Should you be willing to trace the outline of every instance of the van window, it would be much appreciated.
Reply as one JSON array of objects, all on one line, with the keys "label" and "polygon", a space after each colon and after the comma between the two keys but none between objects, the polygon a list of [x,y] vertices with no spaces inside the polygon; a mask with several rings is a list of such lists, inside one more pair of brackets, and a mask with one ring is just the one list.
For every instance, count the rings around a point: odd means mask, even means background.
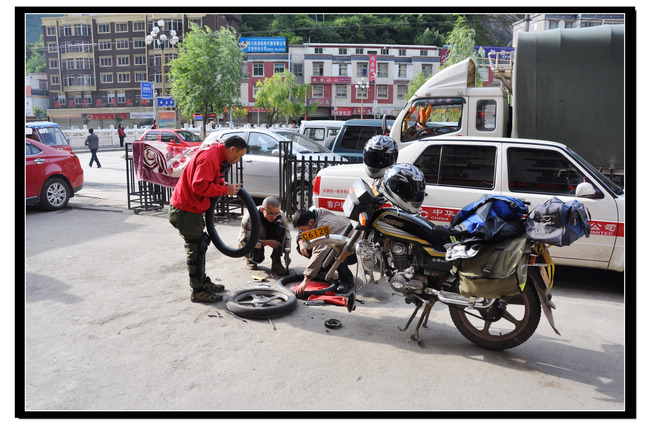
[{"label": "van window", "polygon": [[423,152],[414,164],[424,173],[426,183],[430,185],[447,185],[487,189],[494,189],[496,158],[496,147],[488,146],[430,145]]},{"label": "van window", "polygon": [[305,135],[310,138],[317,141],[321,141],[325,139],[325,129],[323,128],[306,128],[305,131]]},{"label": "van window", "polygon": [[539,149],[519,148],[509,148],[507,152],[508,164],[508,178],[509,190],[515,192],[521,192],[540,193],[552,195],[575,195],[575,189],[584,179],[583,174],[562,154],[556,151]]},{"label": "van window", "polygon": [[68,146],[69,144],[62,131],[57,127],[39,127],[37,130],[40,142],[49,146]]},{"label": "van window", "polygon": [[495,100],[480,100],[477,102],[476,119],[476,129],[479,131],[492,131],[496,129],[496,109],[497,105]]}]

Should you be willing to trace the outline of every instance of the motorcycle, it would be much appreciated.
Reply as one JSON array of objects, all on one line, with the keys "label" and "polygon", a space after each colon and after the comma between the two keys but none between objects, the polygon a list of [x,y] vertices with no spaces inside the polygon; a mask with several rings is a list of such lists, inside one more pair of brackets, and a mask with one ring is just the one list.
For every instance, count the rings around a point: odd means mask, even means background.
[{"label": "motorcycle", "polygon": [[[454,262],[446,259],[447,247],[457,233],[445,227],[435,225],[420,215],[405,211],[378,190],[381,179],[376,180],[373,188],[362,179],[357,179],[343,205],[344,215],[350,220],[352,232],[341,235],[329,234],[326,229],[302,234],[308,248],[324,244],[332,248],[322,267],[331,266],[325,278],[330,280],[340,263],[353,253],[357,256],[358,267],[362,269],[363,285],[386,283],[395,291],[403,295],[406,303],[415,304],[415,309],[401,331],[406,331],[421,311],[411,338],[421,345],[420,328],[426,327],[433,305],[438,302],[447,305],[453,323],[463,336],[480,347],[492,350],[504,350],[520,345],[530,338],[537,328],[542,309],[556,333],[551,309],[555,308],[550,296],[552,261],[543,243],[526,243],[525,285],[514,294],[489,297],[466,296],[460,293],[460,276],[454,269]],[[348,297],[348,311],[354,310],[355,292]]]}]

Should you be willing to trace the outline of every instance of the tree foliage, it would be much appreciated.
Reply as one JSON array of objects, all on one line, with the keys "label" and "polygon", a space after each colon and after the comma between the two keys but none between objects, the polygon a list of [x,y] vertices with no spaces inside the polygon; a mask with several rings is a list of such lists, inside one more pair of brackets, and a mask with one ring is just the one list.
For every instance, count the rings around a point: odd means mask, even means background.
[{"label": "tree foliage", "polygon": [[317,109],[317,105],[306,105],[305,100],[309,94],[310,88],[309,84],[298,84],[296,76],[288,70],[280,73],[276,73],[272,76],[256,83],[258,90],[255,95],[256,101],[256,106],[264,108],[267,112],[269,126],[283,117],[288,117],[291,119],[295,119],[301,115],[307,113],[312,112]]},{"label": "tree foliage", "polygon": [[[236,33],[230,28],[223,27],[218,31],[213,31],[208,27],[200,28],[192,23],[191,31],[185,35],[183,42],[179,44],[179,56],[170,62],[170,76],[173,86],[171,91],[176,103],[185,115],[190,116],[195,113],[200,113],[207,119],[210,112],[223,113],[225,108],[237,104],[239,84],[244,75],[241,65],[243,55]],[[202,132],[205,137],[205,121]]]},{"label": "tree foliage", "polygon": [[26,74],[33,73],[42,73],[47,71],[46,62],[44,54],[44,45],[43,36],[41,33],[39,40],[33,43],[26,42],[25,63],[25,68]]},{"label": "tree foliage", "polygon": [[[443,69],[471,57],[478,65],[480,62],[480,57],[484,57],[484,53],[481,47],[478,53],[475,48],[475,30],[468,25],[467,20],[464,16],[458,15],[454,28],[449,34],[446,39],[446,45],[449,45],[449,54],[445,63],[442,67]],[[482,86],[482,79],[480,74],[476,72],[475,79],[475,86]]]},{"label": "tree foliage", "polygon": [[422,72],[420,72],[414,76],[412,80],[408,84],[407,92],[404,99],[409,100],[422,85],[427,81],[429,77]]}]

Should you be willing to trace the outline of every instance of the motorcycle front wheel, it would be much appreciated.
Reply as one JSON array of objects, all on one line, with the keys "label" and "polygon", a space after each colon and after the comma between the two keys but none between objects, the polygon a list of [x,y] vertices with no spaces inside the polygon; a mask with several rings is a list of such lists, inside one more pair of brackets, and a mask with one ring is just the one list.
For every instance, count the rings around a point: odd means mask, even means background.
[{"label": "motorcycle front wheel", "polygon": [[[480,347],[491,350],[503,350],[515,347],[523,343],[530,338],[538,326],[541,314],[541,303],[536,288],[543,287],[544,283],[539,272],[539,268],[529,267],[527,281],[523,292],[512,297],[508,300],[506,309],[499,308],[499,300],[490,308],[469,310],[462,306],[450,305],[449,310],[453,323],[465,338]],[[457,284],[455,288],[457,294],[458,290]]]}]

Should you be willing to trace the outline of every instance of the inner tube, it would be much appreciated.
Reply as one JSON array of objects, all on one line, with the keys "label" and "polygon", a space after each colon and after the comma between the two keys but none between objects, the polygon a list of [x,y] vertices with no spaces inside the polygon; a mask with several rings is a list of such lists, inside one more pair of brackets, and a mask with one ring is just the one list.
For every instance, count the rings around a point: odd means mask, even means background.
[{"label": "inner tube", "polygon": [[261,227],[261,222],[256,204],[250,195],[241,187],[237,195],[244,204],[251,218],[251,232],[247,243],[242,247],[238,249],[229,247],[221,240],[215,227],[215,209],[220,197],[214,197],[210,199],[211,203],[210,207],[205,214],[206,229],[211,241],[218,250],[226,256],[235,258],[244,256],[253,251],[259,239]]}]

